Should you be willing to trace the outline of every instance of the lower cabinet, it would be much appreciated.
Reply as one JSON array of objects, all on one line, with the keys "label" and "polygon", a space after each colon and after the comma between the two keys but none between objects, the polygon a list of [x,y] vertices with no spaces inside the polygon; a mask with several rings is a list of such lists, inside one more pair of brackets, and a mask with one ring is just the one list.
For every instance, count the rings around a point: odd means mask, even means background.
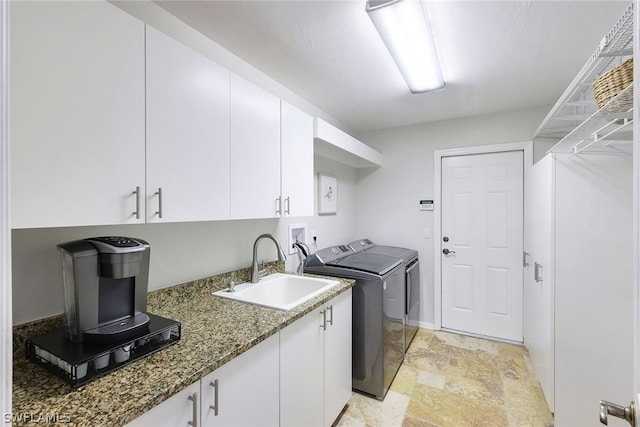
[{"label": "lower cabinet", "polygon": [[201,380],[201,394],[202,398],[201,415],[201,426],[277,426],[279,422],[279,395],[278,391],[279,373],[279,336],[276,334],[224,365]]},{"label": "lower cabinet", "polygon": [[351,289],[329,301],[280,332],[280,426],[330,426],[347,403],[351,395],[352,361],[352,306]]},{"label": "lower cabinet", "polygon": [[275,334],[205,377],[128,424],[132,427],[185,426],[277,426],[279,422],[279,395],[278,391],[279,373],[279,335]]},{"label": "lower cabinet", "polygon": [[324,426],[331,426],[350,399],[352,392],[352,290],[349,289],[328,302],[329,309],[328,318],[332,322],[327,327],[324,337]]},{"label": "lower cabinet", "polygon": [[191,425],[197,416],[200,405],[200,381],[198,381],[144,414],[131,422],[126,426],[133,427],[163,427],[186,426]]},{"label": "lower cabinet", "polygon": [[331,426],[351,397],[352,337],[352,291],[349,289],[239,356],[131,422],[129,427],[188,426]]}]

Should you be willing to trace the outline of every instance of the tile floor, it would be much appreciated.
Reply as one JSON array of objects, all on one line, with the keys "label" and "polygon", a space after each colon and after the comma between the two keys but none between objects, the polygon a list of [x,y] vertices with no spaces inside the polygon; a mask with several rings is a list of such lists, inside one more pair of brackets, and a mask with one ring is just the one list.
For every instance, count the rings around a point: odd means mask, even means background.
[{"label": "tile floor", "polygon": [[383,402],[354,392],[347,408],[337,423],[337,427],[368,426],[438,427],[489,426],[553,427],[553,417],[546,404],[545,399],[530,362],[527,350],[520,346],[443,332],[421,329],[413,340],[404,362]]}]

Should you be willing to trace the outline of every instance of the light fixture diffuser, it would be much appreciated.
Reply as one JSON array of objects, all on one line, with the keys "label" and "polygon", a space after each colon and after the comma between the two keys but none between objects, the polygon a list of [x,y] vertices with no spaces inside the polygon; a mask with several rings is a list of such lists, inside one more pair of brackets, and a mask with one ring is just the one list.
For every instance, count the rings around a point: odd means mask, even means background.
[{"label": "light fixture diffuser", "polygon": [[365,9],[384,42],[405,80],[411,92],[415,94],[443,89],[445,85],[429,21],[426,15],[420,0],[368,0]]}]

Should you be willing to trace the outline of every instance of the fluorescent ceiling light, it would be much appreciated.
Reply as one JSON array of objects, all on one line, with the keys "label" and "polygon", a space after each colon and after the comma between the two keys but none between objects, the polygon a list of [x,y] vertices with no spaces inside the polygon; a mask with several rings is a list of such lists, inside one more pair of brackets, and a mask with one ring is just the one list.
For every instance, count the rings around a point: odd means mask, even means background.
[{"label": "fluorescent ceiling light", "polygon": [[412,93],[422,93],[441,89],[445,86],[429,22],[420,0],[368,0],[366,4],[366,11],[387,47],[409,87]]}]

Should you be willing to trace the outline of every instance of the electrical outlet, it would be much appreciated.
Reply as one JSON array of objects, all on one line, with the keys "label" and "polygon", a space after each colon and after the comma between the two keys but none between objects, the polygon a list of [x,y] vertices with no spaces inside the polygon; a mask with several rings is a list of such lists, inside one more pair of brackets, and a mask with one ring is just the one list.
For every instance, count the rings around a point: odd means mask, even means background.
[{"label": "electrical outlet", "polygon": [[423,230],[423,235],[424,239],[431,239],[432,236],[431,229],[430,227],[425,227]]}]

